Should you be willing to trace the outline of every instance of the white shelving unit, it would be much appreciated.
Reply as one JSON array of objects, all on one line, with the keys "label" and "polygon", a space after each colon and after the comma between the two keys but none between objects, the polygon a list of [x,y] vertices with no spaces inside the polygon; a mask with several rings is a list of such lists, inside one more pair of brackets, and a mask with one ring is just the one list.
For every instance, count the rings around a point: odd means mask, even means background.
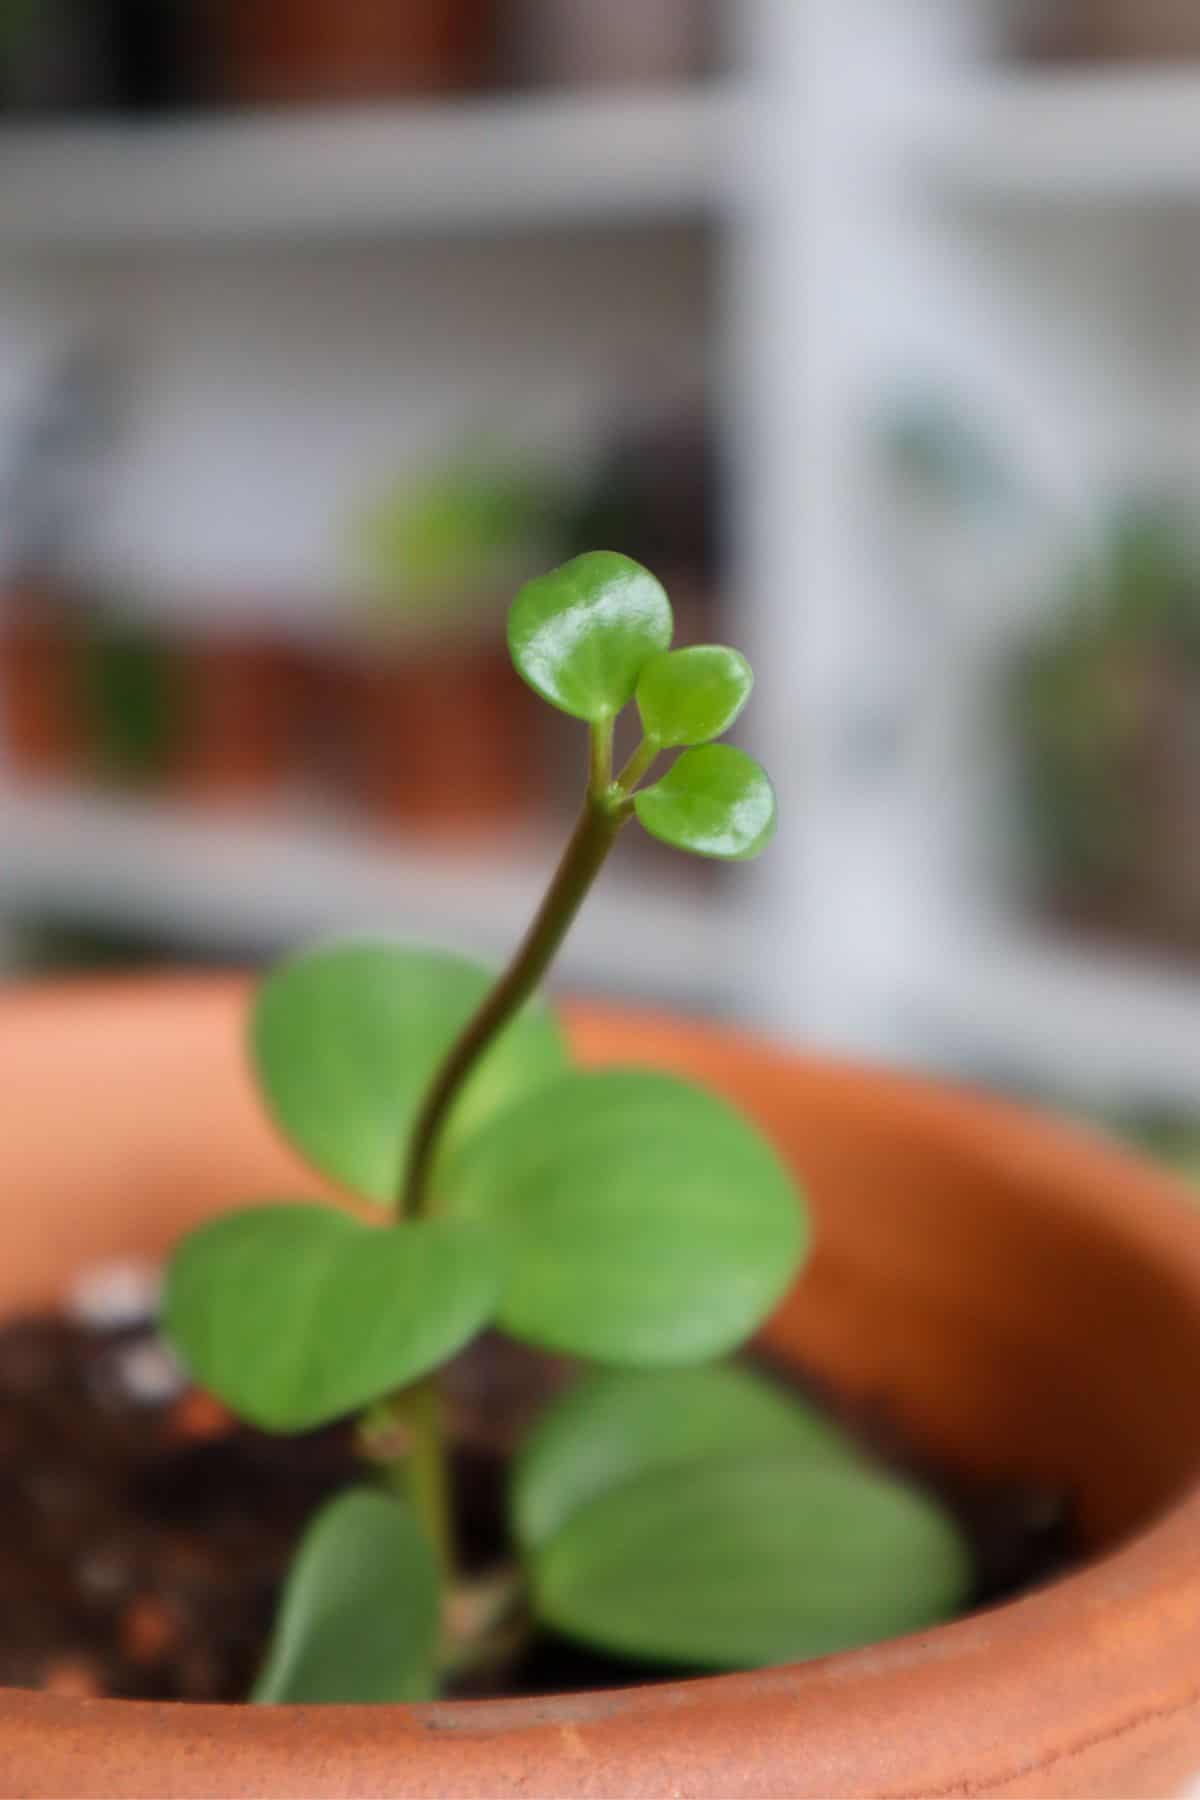
[{"label": "white shelving unit", "polygon": [[727,185],[733,116],[729,97],[699,87],[695,91],[414,104],[402,109],[265,115],[143,126],[105,124],[6,130],[2,139],[4,179],[0,192],[0,251],[111,249],[122,247],[304,243],[412,233],[474,233],[672,219],[710,212]]},{"label": "white shelving unit", "polygon": [[[1200,73],[1022,73],[988,54],[1005,9],[994,0],[738,0],[734,76],[720,92],[517,99],[352,117],[217,121],[175,130],[23,133],[0,142],[0,348],[6,288],[13,317],[137,317],[154,393],[130,490],[206,580],[213,576],[207,521],[220,516],[238,567],[294,582],[320,550],[307,533],[318,495],[340,492],[390,444],[388,370],[402,360],[413,443],[436,437],[459,389],[472,386],[501,408],[532,392],[603,410],[615,370],[722,375],[738,541],[731,610],[761,672],[751,734],[779,786],[782,829],[769,857],[701,902],[611,885],[566,974],[735,1006],[790,1035],[871,1055],[1012,1072],[1084,1098],[1200,1100],[1200,974],[1091,952],[1030,930],[979,878],[974,833],[991,797],[980,694],[1018,628],[985,568],[957,614],[902,586],[885,532],[876,437],[883,408],[920,382],[980,417],[1018,452],[1065,519],[1117,480],[1200,470],[1195,297],[1200,288]],[[157,812],[0,794],[0,898],[86,896],[112,920],[166,911],[182,929],[279,939],[376,916],[489,944],[512,935],[539,871],[516,877],[504,854],[479,856],[465,885],[459,864],[427,851],[371,849],[337,831],[203,824]],[[313,448],[308,486],[286,491],[261,442],[227,451],[229,397],[294,443],[299,413],[279,399],[296,359],[336,442]],[[355,322],[347,343],[331,344],[329,322],[343,305]],[[198,460],[185,479],[176,457],[184,435]],[[154,566],[170,589],[186,572]],[[251,492],[267,524],[245,517]]]},{"label": "white shelving unit", "polygon": [[1200,970],[1175,969],[1169,962],[1088,947],[1043,931],[979,931],[955,944],[943,945],[935,970],[915,999],[912,1021],[914,1038],[939,1045],[952,1062],[964,1058],[984,1073],[1015,1080],[1054,1099],[1076,1095],[1119,1109],[1146,1104],[1195,1109],[1200,1102],[1196,1049],[1200,1017]]},{"label": "white shelving unit", "polygon": [[990,51],[1004,30],[1004,5],[979,0],[819,0],[801,9],[766,3],[755,10],[757,137],[741,270],[742,434],[746,575],[770,682],[768,730],[786,816],[800,821],[788,869],[776,860],[761,893],[765,943],[788,945],[761,992],[775,1022],[851,1049],[1003,1075],[1086,1101],[1200,1103],[1200,971],[1082,946],[1031,925],[980,870],[979,827],[998,800],[985,694],[1029,619],[1029,581],[1050,576],[1034,554],[1007,591],[983,555],[972,571],[980,591],[956,594],[951,613],[938,596],[914,594],[895,569],[881,497],[877,433],[884,408],[921,386],[994,432],[1043,487],[1048,512],[1069,530],[1113,486],[1200,473],[1195,304],[1200,274],[1200,71],[1042,72],[1003,66]]},{"label": "white shelving unit", "polygon": [[963,77],[912,122],[912,170],[936,190],[974,205],[984,201],[1041,206],[1086,203],[1107,206],[1193,204],[1200,200],[1200,70],[1161,68],[1090,72],[1002,72]]},{"label": "white shelving unit", "polygon": [[[0,813],[0,855],[6,900],[76,922],[82,916],[234,956],[343,930],[396,934],[498,956],[516,940],[531,916],[560,847],[548,839],[503,840],[459,848],[389,843],[337,820],[273,814],[220,818],[163,804],[121,801],[50,789],[6,795]],[[563,973],[568,981],[728,1006],[733,998],[722,981],[718,919],[684,882],[648,882],[627,868],[601,883],[563,954]],[[710,975],[698,992],[697,970]]]}]

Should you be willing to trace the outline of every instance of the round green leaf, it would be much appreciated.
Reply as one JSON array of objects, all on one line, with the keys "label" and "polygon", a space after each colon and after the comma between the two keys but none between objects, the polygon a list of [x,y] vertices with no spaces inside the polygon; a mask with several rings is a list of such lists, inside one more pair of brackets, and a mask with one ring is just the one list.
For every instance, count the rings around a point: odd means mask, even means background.
[{"label": "round green leaf", "polygon": [[806,1459],[857,1459],[858,1453],[851,1439],[798,1396],[745,1368],[721,1365],[654,1371],[600,1371],[581,1381],[543,1415],[515,1461],[510,1488],[510,1511],[515,1539],[527,1552],[546,1542],[574,1512],[600,1494],[652,1469],[685,1467],[712,1457],[774,1452]]},{"label": "round green leaf", "polygon": [[705,1667],[751,1667],[814,1657],[925,1628],[960,1611],[970,1594],[969,1554],[951,1518],[930,1500],[890,1477],[848,1462],[761,1454],[747,1458],[717,1458],[680,1468],[657,1469],[602,1494],[573,1515],[532,1560],[534,1605],[540,1617],[560,1631],[620,1654]]},{"label": "round green leaf", "polygon": [[519,592],[509,613],[508,638],[513,663],[524,680],[542,697],[561,710],[592,723],[613,718],[633,696],[641,669],[650,657],[670,645],[674,622],[667,595],[658,580],[636,561],[614,552],[589,552],[526,584]]},{"label": "round green leaf", "polygon": [[391,1703],[433,1698],[439,1624],[439,1581],[434,1557],[411,1510],[397,1498],[363,1488],[339,1495],[325,1505],[308,1526],[289,1572],[268,1655],[251,1697],[257,1703]]},{"label": "round green leaf", "polygon": [[384,1228],[371,1226],[322,1205],[292,1203],[237,1210],[201,1227],[182,1242],[169,1264],[164,1305],[165,1328],[193,1376],[247,1421],[267,1431],[296,1432],[320,1426],[419,1378],[455,1354],[493,1317],[504,1280],[504,1247],[494,1233],[468,1221],[434,1218]]},{"label": "round green leaf", "polygon": [[708,745],[684,751],[658,782],[634,795],[636,813],[647,832],[674,847],[707,857],[744,861],[759,854],[774,834],[776,811],[773,788],[765,771],[753,758],[731,745]]},{"label": "round green leaf", "polygon": [[738,651],[723,646],[701,645],[660,653],[645,663],[638,680],[636,698],[645,734],[663,748],[703,744],[729,730],[741,712],[753,687],[753,674],[748,662]]},{"label": "round green leaf", "polygon": [[775,1307],[797,1271],[808,1238],[806,1219],[791,1179],[771,1146],[742,1115],[710,1093],[665,1075],[635,1069],[570,1072],[502,1114],[462,1146],[445,1170],[444,1201],[454,1215],[481,1219],[505,1230],[512,1261],[497,1320],[512,1335],[555,1350],[621,1365],[678,1365],[722,1354],[743,1341]]},{"label": "round green leaf", "polygon": [[[412,950],[384,943],[353,941],[318,948],[287,961],[266,979],[258,993],[251,1026],[252,1048],[262,1088],[275,1119],[302,1154],[321,1172],[376,1201],[391,1201],[400,1182],[412,1127],[429,1081],[450,1046],[494,982],[490,970],[448,952]],[[499,1036],[466,1086],[446,1129],[446,1144],[472,1129],[511,1098],[558,1072],[567,1060],[563,1040],[553,1017],[541,1003],[532,1003]]]}]

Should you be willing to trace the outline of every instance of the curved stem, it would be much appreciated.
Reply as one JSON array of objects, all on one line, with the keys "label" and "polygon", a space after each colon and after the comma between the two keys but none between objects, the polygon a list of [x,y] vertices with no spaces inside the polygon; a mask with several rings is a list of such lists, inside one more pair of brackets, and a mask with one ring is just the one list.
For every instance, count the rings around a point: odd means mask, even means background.
[{"label": "curved stem", "polygon": [[[539,985],[632,808],[632,800],[612,783],[612,724],[592,728],[589,788],[582,811],[534,920],[509,965],[451,1047],[430,1086],[419,1112],[396,1211],[398,1216],[421,1217],[430,1204],[429,1182],[440,1132],[461,1089],[482,1054]],[[395,1431],[391,1443],[377,1436],[375,1454],[392,1480],[408,1494],[436,1551],[447,1584],[454,1579],[454,1549],[446,1452],[437,1383],[431,1377],[383,1402],[375,1422]]]},{"label": "curved stem", "polygon": [[415,1124],[410,1154],[397,1207],[398,1216],[421,1216],[429,1206],[429,1179],[439,1133],[463,1084],[488,1046],[539,985],[630,812],[625,797],[608,793],[600,796],[590,793],[540,908],[509,966],[450,1049],[428,1091]]},{"label": "curved stem", "polygon": [[[427,1092],[418,1115],[396,1211],[398,1217],[423,1215],[430,1202],[429,1182],[441,1129],[462,1087],[482,1054],[539,985],[632,808],[632,800],[612,782],[612,724],[594,726],[591,734],[589,787],[580,816],[531,926],[508,967],[448,1051]],[[387,1480],[408,1497],[436,1554],[447,1593],[455,1579],[455,1551],[447,1454],[437,1380],[430,1376],[367,1410],[361,1425],[363,1450],[382,1468]],[[459,1619],[458,1636],[474,1637],[474,1621]],[[459,1643],[454,1654],[467,1654]]]}]

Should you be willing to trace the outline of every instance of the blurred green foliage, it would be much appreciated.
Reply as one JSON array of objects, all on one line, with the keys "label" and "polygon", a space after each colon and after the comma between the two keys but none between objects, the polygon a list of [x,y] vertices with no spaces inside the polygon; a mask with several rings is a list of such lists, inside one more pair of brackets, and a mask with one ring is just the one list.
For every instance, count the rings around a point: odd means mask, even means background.
[{"label": "blurred green foliage", "polygon": [[178,674],[171,651],[161,638],[135,624],[98,619],[87,629],[80,653],[80,674],[83,710],[98,774],[127,782],[147,781],[163,773],[176,747],[181,712]]},{"label": "blurred green foliage", "polygon": [[1018,662],[1011,691],[1025,807],[1040,884],[1059,903],[1122,917],[1148,934],[1180,942],[1200,940],[1200,871],[1188,858],[1180,825],[1193,805],[1200,768],[1200,540],[1183,508],[1165,500],[1133,500],[1115,508],[1094,554],[1078,553],[1062,576],[1052,624]]},{"label": "blurred green foliage", "polygon": [[561,541],[568,494],[553,475],[521,460],[462,455],[392,487],[364,508],[352,527],[352,553],[376,613],[382,617],[428,618],[441,624],[493,607],[512,585],[530,575],[548,548],[553,551]]}]

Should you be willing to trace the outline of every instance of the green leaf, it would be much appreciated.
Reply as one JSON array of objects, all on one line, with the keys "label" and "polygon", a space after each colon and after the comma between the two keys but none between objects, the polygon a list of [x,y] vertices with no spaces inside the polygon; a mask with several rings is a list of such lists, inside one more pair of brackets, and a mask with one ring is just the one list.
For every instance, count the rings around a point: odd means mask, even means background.
[{"label": "green leaf", "polygon": [[601,1371],[583,1380],[541,1417],[514,1464],[510,1490],[510,1510],[515,1538],[525,1551],[539,1548],[578,1509],[603,1492],[654,1469],[684,1467],[711,1457],[773,1452],[810,1460],[857,1460],[858,1450],[846,1435],[802,1399],[747,1369],[727,1365],[657,1371]]},{"label": "green leaf", "polygon": [[674,627],[667,594],[657,579],[638,563],[616,552],[589,552],[522,586],[509,613],[508,638],[512,660],[520,675],[539,695],[561,710],[593,723],[613,718],[633,696],[640,672],[649,658],[669,645]]},{"label": "green leaf", "polygon": [[702,744],[728,731],[746,704],[753,685],[753,673],[746,659],[736,650],[722,646],[701,645],[660,653],[643,666],[635,693],[645,734],[663,748]]},{"label": "green leaf", "polygon": [[745,860],[757,855],[773,837],[776,815],[775,799],[770,780],[760,765],[744,752],[730,745],[708,745],[684,751],[658,782],[634,795],[636,813],[646,830],[671,846],[704,856],[728,860]]},{"label": "green leaf", "polygon": [[798,1268],[809,1234],[792,1180],[770,1145],[741,1114],[711,1094],[670,1076],[633,1069],[571,1072],[509,1109],[463,1146],[445,1170],[444,1201],[453,1214],[485,1220],[506,1231],[512,1250],[511,1270],[497,1321],[513,1335],[552,1349],[622,1365],[670,1365],[702,1360],[731,1350],[753,1331],[782,1297]]},{"label": "green leaf", "polygon": [[256,1703],[381,1703],[432,1699],[439,1626],[439,1581],[434,1557],[411,1510],[395,1497],[360,1488],[338,1496],[324,1506],[306,1530],[290,1569],[267,1658],[251,1696]]},{"label": "green leaf", "polygon": [[[493,983],[491,971],[447,952],[412,950],[382,943],[351,941],[309,951],[286,962],[262,983],[251,1024],[252,1048],[263,1090],[276,1121],[315,1168],[375,1201],[391,1201],[400,1182],[412,1126],[429,1081],[450,1046]],[[445,1144],[469,1131],[512,1098],[561,1070],[567,1053],[553,1016],[539,1003],[533,1003],[501,1033],[466,1086],[447,1126]]]},{"label": "green leaf", "polygon": [[813,1657],[925,1628],[961,1610],[970,1592],[969,1554],[951,1518],[930,1500],[890,1477],[838,1460],[811,1460],[777,1455],[709,1459],[686,1468],[657,1469],[604,1493],[574,1514],[532,1560],[534,1605],[541,1618],[560,1631],[621,1654],[704,1667],[750,1667]]},{"label": "green leaf", "polygon": [[459,1351],[494,1315],[505,1274],[504,1246],[496,1234],[468,1221],[434,1218],[384,1228],[367,1225],[324,1205],[290,1203],[241,1209],[202,1226],[181,1243],[168,1268],[164,1313],[165,1328],[194,1377],[249,1422],[267,1431],[295,1432],[320,1426],[419,1378]]}]

